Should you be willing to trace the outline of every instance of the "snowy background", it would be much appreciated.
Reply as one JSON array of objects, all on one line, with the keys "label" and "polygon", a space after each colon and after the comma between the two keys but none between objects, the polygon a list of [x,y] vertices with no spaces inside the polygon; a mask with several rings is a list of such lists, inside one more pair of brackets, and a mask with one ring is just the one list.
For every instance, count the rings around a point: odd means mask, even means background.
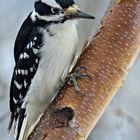
[{"label": "snowy background", "polygon": [[[94,130],[90,135],[88,140],[140,140],[140,120],[139,122],[140,114],[140,55],[130,72],[124,85],[119,91],[116,95],[107,109],[99,122],[96,126]],[[23,21],[29,13],[33,8],[33,4],[34,0],[2,0],[0,6],[0,37],[0,140],[12,140],[12,137],[8,136],[7,129],[9,118],[9,105],[8,107],[9,99],[9,88],[14,64],[13,55],[13,51],[14,41],[17,33]],[[89,13],[90,13],[96,17],[96,21],[82,21],[78,28],[80,31],[79,33],[81,45],[85,40],[92,32],[92,31],[96,31],[97,26],[110,0],[76,0],[80,8]],[[82,31],[82,36],[80,35]]]}]

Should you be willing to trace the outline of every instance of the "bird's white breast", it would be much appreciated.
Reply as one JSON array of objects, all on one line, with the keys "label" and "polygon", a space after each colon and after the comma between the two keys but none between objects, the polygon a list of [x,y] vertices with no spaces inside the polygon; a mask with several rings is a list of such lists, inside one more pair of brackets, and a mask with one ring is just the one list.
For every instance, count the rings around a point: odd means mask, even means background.
[{"label": "bird's white breast", "polygon": [[43,46],[40,53],[41,53],[41,57],[38,69],[32,81],[32,83],[29,90],[30,98],[31,102],[40,103],[44,104],[45,103],[46,105],[50,102],[57,92],[62,80],[64,80],[65,76],[67,75],[75,55],[77,51],[77,49],[76,45],[78,40],[76,27],[74,22],[70,23],[68,22],[61,26],[62,25],[56,26],[52,26],[50,29],[51,34],[52,32],[52,36],[49,35],[46,30],[43,29],[43,36],[44,34],[43,41]]}]

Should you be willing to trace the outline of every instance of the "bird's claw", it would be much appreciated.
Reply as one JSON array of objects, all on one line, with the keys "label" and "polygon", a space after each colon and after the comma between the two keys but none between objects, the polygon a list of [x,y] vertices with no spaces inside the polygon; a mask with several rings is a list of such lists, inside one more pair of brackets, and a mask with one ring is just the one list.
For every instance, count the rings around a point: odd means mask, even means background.
[{"label": "bird's claw", "polygon": [[87,68],[83,66],[79,66],[81,67],[77,67],[74,73],[72,73],[66,77],[66,83],[74,87],[75,91],[81,95],[85,95],[81,92],[81,90],[77,82],[77,79],[84,78],[89,78],[91,81],[92,79],[90,75],[85,73],[81,73],[81,70],[86,70]]}]

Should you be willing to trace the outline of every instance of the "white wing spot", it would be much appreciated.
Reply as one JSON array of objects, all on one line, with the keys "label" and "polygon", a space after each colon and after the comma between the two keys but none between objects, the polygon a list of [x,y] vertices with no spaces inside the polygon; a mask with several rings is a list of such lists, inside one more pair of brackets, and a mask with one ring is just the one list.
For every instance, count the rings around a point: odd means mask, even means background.
[{"label": "white wing spot", "polygon": [[30,71],[33,72],[33,67],[32,68],[31,66]]},{"label": "white wing spot", "polygon": [[23,97],[23,96],[20,92],[19,97],[21,100]]},{"label": "white wing spot", "polygon": [[31,42],[27,44],[27,49],[32,48],[33,44],[32,42]]},{"label": "white wing spot", "polygon": [[25,75],[28,75],[28,70],[25,70]]},{"label": "white wing spot", "polygon": [[34,37],[35,42],[37,39],[37,37]]},{"label": "white wing spot", "polygon": [[36,54],[38,53],[38,49],[33,48],[33,53]]},{"label": "white wing spot", "polygon": [[25,79],[24,81],[24,87],[26,88],[27,87],[27,83]]},{"label": "white wing spot", "polygon": [[20,55],[20,59],[23,59],[23,55],[24,57],[23,53],[21,54]]},{"label": "white wing spot", "polygon": [[30,47],[34,46],[33,45],[32,41],[31,43],[30,41]]},{"label": "white wing spot", "polygon": [[35,61],[38,65],[39,60],[37,59]]},{"label": "white wing spot", "polygon": [[21,72],[20,68],[19,70],[18,68],[18,74],[22,73]]},{"label": "white wing spot", "polygon": [[13,100],[15,104],[19,101],[17,100],[16,100],[13,96]]},{"label": "white wing spot", "polygon": [[25,73],[25,71],[23,70],[21,70],[21,74],[24,75]]},{"label": "white wing spot", "polygon": [[27,58],[29,58],[29,56],[25,51],[23,57],[24,55],[24,59]]},{"label": "white wing spot", "polygon": [[18,90],[19,88],[19,91],[22,87],[22,84],[20,84],[16,81],[14,79],[14,83]]},{"label": "white wing spot", "polygon": [[31,48],[30,47],[30,44],[27,44],[27,49]]},{"label": "white wing spot", "polygon": [[34,40],[33,43],[31,40],[30,44],[30,48],[32,48],[35,44]]}]

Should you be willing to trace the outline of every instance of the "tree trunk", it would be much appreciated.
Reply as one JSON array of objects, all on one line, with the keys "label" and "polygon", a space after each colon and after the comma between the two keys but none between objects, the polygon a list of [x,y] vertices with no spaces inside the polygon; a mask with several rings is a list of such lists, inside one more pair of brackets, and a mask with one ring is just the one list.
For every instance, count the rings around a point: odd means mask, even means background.
[{"label": "tree trunk", "polygon": [[123,82],[125,79],[128,71],[131,67],[135,60],[140,50],[140,0],[115,0],[115,3],[111,6],[109,10],[102,20],[100,28],[98,32],[91,40],[87,42],[85,50],[77,64],[77,66],[84,66],[88,68],[83,72],[91,75],[92,80],[86,79],[79,79],[78,83],[84,95],[83,96],[79,94],[74,91],[73,87],[67,86],[60,92],[45,112],[41,120],[34,131],[31,135],[29,139],[32,140],[85,140],[89,134],[96,124],[118,89],[122,86]]}]

